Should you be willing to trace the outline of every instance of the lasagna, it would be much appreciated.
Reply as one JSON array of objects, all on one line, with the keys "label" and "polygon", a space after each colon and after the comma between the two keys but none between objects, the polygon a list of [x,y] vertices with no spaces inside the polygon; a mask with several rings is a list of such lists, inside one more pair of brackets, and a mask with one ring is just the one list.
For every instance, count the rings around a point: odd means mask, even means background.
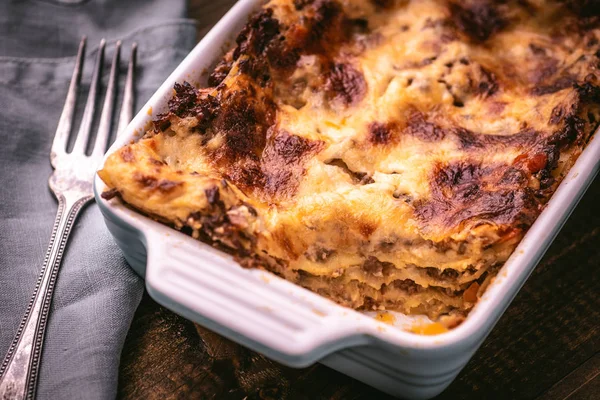
[{"label": "lasagna", "polygon": [[186,82],[176,83],[167,112],[159,116],[140,139],[111,154],[99,174],[109,188],[104,198],[117,198],[141,212],[233,255],[243,267],[263,268],[348,307],[365,310],[393,310],[408,314],[424,314],[435,320],[460,321],[473,306],[535,220],[592,135],[600,117],[600,90],[599,75],[600,35],[598,11],[593,2],[549,0],[461,1],[425,0],[271,0],[262,5],[239,34],[235,44],[210,73],[203,89]]}]

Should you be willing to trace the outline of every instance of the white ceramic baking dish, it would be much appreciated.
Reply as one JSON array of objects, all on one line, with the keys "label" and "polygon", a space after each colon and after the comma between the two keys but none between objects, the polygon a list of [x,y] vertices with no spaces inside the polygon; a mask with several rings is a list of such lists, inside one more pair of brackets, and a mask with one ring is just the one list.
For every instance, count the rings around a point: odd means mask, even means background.
[{"label": "white ceramic baking dish", "polygon": [[[243,269],[229,256],[129,209],[116,200],[108,202],[99,196],[106,187],[98,177],[95,182],[96,199],[105,218],[107,225],[131,266],[145,278],[148,291],[155,300],[178,313],[256,351],[289,366],[301,367],[320,362],[388,393],[399,397],[419,399],[431,398],[444,390],[458,374],[481,344],[530,274],[597,173],[600,162],[600,139],[597,134],[591,141],[544,211],[463,324],[451,331],[437,336],[421,336],[404,329],[415,322],[414,318],[399,316],[397,326],[386,325],[367,315],[340,306],[315,294],[264,271]],[[213,66],[246,22],[248,15],[260,4],[261,0],[240,0],[230,11],[196,47],[152,97],[113,146],[111,152],[139,136],[154,117],[165,110],[174,82],[186,80],[203,84],[202,71]]]}]

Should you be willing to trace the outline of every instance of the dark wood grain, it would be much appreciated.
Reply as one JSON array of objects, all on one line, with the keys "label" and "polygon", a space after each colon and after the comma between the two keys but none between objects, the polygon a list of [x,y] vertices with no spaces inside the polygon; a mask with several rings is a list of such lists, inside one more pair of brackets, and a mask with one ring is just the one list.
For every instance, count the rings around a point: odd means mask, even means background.
[{"label": "dark wood grain", "polygon": [[[543,259],[488,338],[452,385],[438,399],[600,399],[600,179],[597,178]],[[124,347],[120,371],[119,398],[130,399],[196,398],[201,399],[364,399],[387,398],[382,393],[321,365],[299,370],[284,367],[225,339],[178,316],[160,306],[146,295],[136,314]],[[191,15],[201,21],[216,21],[234,1],[191,0]],[[210,24],[200,24],[199,36],[208,30]]]},{"label": "dark wood grain", "polygon": [[190,17],[198,21],[198,29],[197,31],[198,39],[202,38],[225,13],[238,0],[189,0],[189,13]]}]

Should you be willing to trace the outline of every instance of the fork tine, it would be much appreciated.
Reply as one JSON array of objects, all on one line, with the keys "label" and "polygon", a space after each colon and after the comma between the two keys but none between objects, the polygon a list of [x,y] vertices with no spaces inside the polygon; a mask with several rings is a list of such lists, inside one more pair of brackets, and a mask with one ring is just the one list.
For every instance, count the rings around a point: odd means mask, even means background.
[{"label": "fork tine", "polygon": [[115,89],[118,71],[119,60],[120,56],[121,41],[117,41],[111,67],[110,75],[101,116],[95,143],[91,156],[97,158],[101,158],[104,154],[106,150],[109,138],[115,100],[116,89]]},{"label": "fork tine", "polygon": [[102,38],[98,51],[95,68],[93,73],[91,85],[78,134],[72,151],[74,153],[85,154],[88,140],[91,131],[96,104],[98,86],[101,76],[105,45],[106,41]]},{"label": "fork tine", "polygon": [[120,113],[117,131],[117,136],[121,134],[132,119],[134,106],[134,88],[133,90],[134,82],[134,75],[136,66],[137,48],[137,43],[133,43],[131,51],[131,56],[128,65],[128,69],[122,105]]},{"label": "fork tine", "polygon": [[68,92],[53,142],[50,157],[52,166],[56,168],[55,161],[56,157],[62,155],[66,154],[67,144],[72,125],[74,112],[76,107],[76,100],[82,72],[83,66],[86,42],[86,38],[84,35],[79,45],[75,66],[69,87]]}]

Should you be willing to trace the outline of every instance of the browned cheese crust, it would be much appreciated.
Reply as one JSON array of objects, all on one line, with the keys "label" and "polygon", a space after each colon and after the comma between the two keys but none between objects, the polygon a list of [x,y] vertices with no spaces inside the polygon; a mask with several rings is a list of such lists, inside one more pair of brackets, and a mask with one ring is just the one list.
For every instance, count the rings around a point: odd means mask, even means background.
[{"label": "browned cheese crust", "polygon": [[537,0],[476,1],[386,0],[272,0],[253,16],[237,38],[235,46],[210,74],[207,88],[198,89],[185,82],[175,85],[168,113],[161,115],[142,139],[111,154],[99,175],[126,204],[193,236],[230,252],[243,266],[264,268],[347,306],[359,309],[391,309],[414,314],[465,316],[520,241],[589,140],[600,118],[598,76],[600,34],[597,7],[590,2]]}]

